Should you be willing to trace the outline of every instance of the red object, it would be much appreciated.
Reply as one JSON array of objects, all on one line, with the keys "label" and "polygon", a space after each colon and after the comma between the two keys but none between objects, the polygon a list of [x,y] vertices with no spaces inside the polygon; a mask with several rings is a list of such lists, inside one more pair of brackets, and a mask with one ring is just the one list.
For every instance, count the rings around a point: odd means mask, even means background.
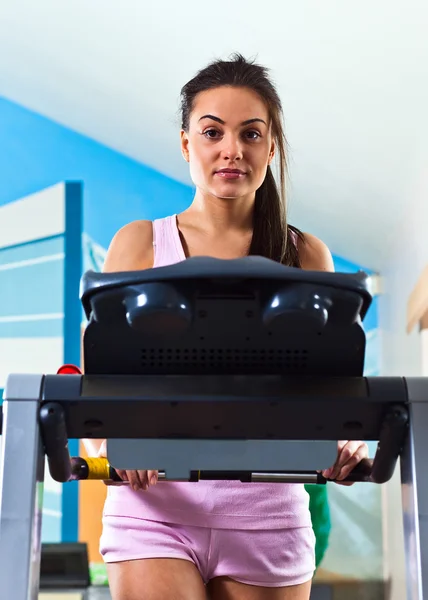
[{"label": "red object", "polygon": [[65,364],[58,369],[57,374],[82,374],[82,372],[79,367],[76,366],[71,364]]}]

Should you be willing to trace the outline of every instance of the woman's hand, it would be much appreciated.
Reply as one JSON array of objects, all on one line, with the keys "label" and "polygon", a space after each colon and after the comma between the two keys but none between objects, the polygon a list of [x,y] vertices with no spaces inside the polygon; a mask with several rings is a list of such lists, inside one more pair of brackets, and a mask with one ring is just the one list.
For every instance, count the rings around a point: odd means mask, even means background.
[{"label": "woman's hand", "polygon": [[[105,481],[106,485],[125,485],[127,481],[134,491],[147,490],[151,485],[155,485],[158,480],[158,471],[154,470],[121,470],[115,469],[122,481],[122,482]],[[101,458],[107,458],[106,445],[106,440],[104,440],[101,445],[100,449],[97,456]]]},{"label": "woman's hand", "polygon": [[328,469],[322,471],[322,475],[326,478],[336,480],[335,482],[341,485],[351,486],[355,482],[347,482],[343,481],[360,461],[368,457],[368,447],[366,443],[359,441],[352,441],[342,440],[338,442],[338,453],[336,461],[334,465]]}]

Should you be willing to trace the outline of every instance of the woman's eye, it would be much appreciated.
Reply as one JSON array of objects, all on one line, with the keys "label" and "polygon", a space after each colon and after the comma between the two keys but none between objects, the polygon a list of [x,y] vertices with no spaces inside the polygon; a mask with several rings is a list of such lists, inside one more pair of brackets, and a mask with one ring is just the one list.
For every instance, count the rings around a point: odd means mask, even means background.
[{"label": "woman's eye", "polygon": [[245,134],[248,138],[252,140],[256,140],[257,138],[261,137],[259,133],[256,131],[250,130],[252,131],[247,131]]},{"label": "woman's eye", "polygon": [[[221,137],[221,133],[215,129],[209,129],[205,131],[204,130],[203,134],[206,138],[213,139],[217,139]],[[247,139],[252,140],[250,141],[256,140],[261,137],[260,133],[256,131],[252,130],[251,130],[244,132],[244,137]]]},{"label": "woman's eye", "polygon": [[204,132],[204,134],[207,138],[214,139],[215,139],[218,133],[215,129],[209,129]]}]

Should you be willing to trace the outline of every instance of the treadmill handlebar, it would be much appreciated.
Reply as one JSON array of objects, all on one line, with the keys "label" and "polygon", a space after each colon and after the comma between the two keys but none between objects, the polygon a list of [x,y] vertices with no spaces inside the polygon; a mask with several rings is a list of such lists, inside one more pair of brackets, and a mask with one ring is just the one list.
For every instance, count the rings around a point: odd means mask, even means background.
[{"label": "treadmill handlebar", "polygon": [[[115,469],[103,458],[92,458],[70,457],[69,451],[64,409],[59,403],[49,402],[41,407],[40,416],[42,435],[50,473],[53,479],[61,483],[87,479],[120,482],[122,481]],[[196,482],[202,480],[236,480],[244,482],[310,483],[325,484],[328,480],[316,471],[302,472],[283,472],[219,471],[190,471],[189,478],[183,481]],[[373,481],[372,475],[375,462],[369,459],[363,459],[344,481],[367,482]],[[167,474],[163,471],[159,471],[159,480],[174,481],[167,478]],[[392,473],[388,461],[384,461],[387,467],[386,474]],[[385,473],[378,470],[378,477],[384,479]],[[380,483],[384,481],[374,481]]]},{"label": "treadmill handlebar", "polygon": [[[93,479],[121,481],[116,472],[108,463],[107,459],[83,459],[79,457],[70,458],[65,413],[60,403],[48,402],[42,405],[40,412],[41,433],[50,473],[54,480],[63,483],[75,480]],[[348,476],[345,481],[383,483],[389,481],[393,474],[408,431],[408,412],[405,406],[397,405],[392,407],[383,420],[378,445],[374,459],[363,459]],[[245,482],[276,482],[325,484],[328,480],[316,471],[302,472],[280,472],[190,471],[188,481],[211,480],[239,480]],[[165,472],[159,470],[159,480],[169,480]]]},{"label": "treadmill handlebar", "polygon": [[[70,458],[64,408],[59,403],[49,402],[41,407],[40,417],[42,436],[50,473],[53,479],[62,483],[79,480],[94,479],[118,482],[122,481],[114,468],[103,458],[92,458],[84,459],[80,457]],[[302,472],[289,472],[213,471],[190,471],[189,478],[183,481],[196,482],[202,480],[236,480],[244,482],[269,482],[306,483],[325,484],[328,480],[316,471]],[[383,467],[375,469],[375,461],[368,459],[362,460],[344,481],[382,483],[387,480],[385,476],[391,477],[394,470],[396,458],[391,469],[391,465],[387,455],[388,447],[385,447]],[[159,480],[174,481],[167,478],[167,474],[163,471],[159,471]],[[373,479],[373,470],[377,473],[377,481]]]},{"label": "treadmill handlebar", "polygon": [[[59,403],[47,402],[41,408],[40,416],[42,437],[44,444],[50,472],[53,479],[59,482],[88,479],[113,480],[121,479],[105,459],[83,459],[79,457],[70,458],[64,408]],[[408,428],[408,411],[403,405],[393,405],[383,419],[376,453],[373,460],[365,459],[359,463],[344,481],[371,482],[381,484],[390,480],[393,474],[404,443]],[[249,482],[255,481],[262,482],[315,483],[327,483],[326,479],[317,471],[307,472],[291,472],[283,473],[271,472],[191,471],[187,481],[234,479]],[[159,471],[159,479],[168,480],[165,472]]]},{"label": "treadmill handlebar", "polygon": [[[203,471],[191,470],[187,479],[169,479],[164,471],[158,471],[158,481],[177,481],[196,482],[204,480],[233,480],[245,483],[257,482],[270,483],[289,483],[322,484],[336,480],[324,478],[321,473],[315,471],[265,472],[237,471]],[[111,466],[106,458],[92,458],[72,457],[70,481],[95,480],[127,484],[128,482],[122,480],[115,469]],[[373,459],[363,459],[343,481],[352,482],[371,482]]]}]

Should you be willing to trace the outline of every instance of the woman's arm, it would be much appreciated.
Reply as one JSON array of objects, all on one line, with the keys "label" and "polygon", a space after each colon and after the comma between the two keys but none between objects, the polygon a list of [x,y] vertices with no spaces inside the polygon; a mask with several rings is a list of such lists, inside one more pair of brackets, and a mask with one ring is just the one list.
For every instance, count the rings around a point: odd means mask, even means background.
[{"label": "woman's arm", "polygon": [[103,272],[115,272],[139,270],[150,268],[153,266],[154,253],[153,250],[153,231],[151,221],[133,221],[121,228],[114,236],[107,252],[106,259],[103,268]]},{"label": "woman's arm", "polygon": [[[114,272],[140,270],[153,267],[153,240],[152,225],[150,221],[135,221],[121,228],[115,235],[109,247],[103,268],[103,272]],[[105,452],[105,441],[101,439],[83,439],[82,442],[89,457],[99,456],[100,449]],[[84,364],[81,369],[84,371]]]},{"label": "woman's arm", "polygon": [[297,245],[302,269],[307,270],[327,271],[334,272],[334,265],[332,256],[330,251],[326,244],[316,237],[305,232],[303,242],[299,237]]},{"label": "woman's arm", "polygon": [[[327,478],[336,480],[343,485],[353,485],[349,482],[340,481],[349,475],[349,474],[361,460],[368,457],[368,448],[367,444],[361,441],[353,440],[340,440],[338,443],[338,452],[335,464],[331,467],[323,471],[323,475]],[[298,244],[298,249],[302,268],[306,270],[334,271],[334,265],[331,253],[327,246],[320,240],[314,236],[309,234],[304,234],[305,242],[299,239]]]}]

